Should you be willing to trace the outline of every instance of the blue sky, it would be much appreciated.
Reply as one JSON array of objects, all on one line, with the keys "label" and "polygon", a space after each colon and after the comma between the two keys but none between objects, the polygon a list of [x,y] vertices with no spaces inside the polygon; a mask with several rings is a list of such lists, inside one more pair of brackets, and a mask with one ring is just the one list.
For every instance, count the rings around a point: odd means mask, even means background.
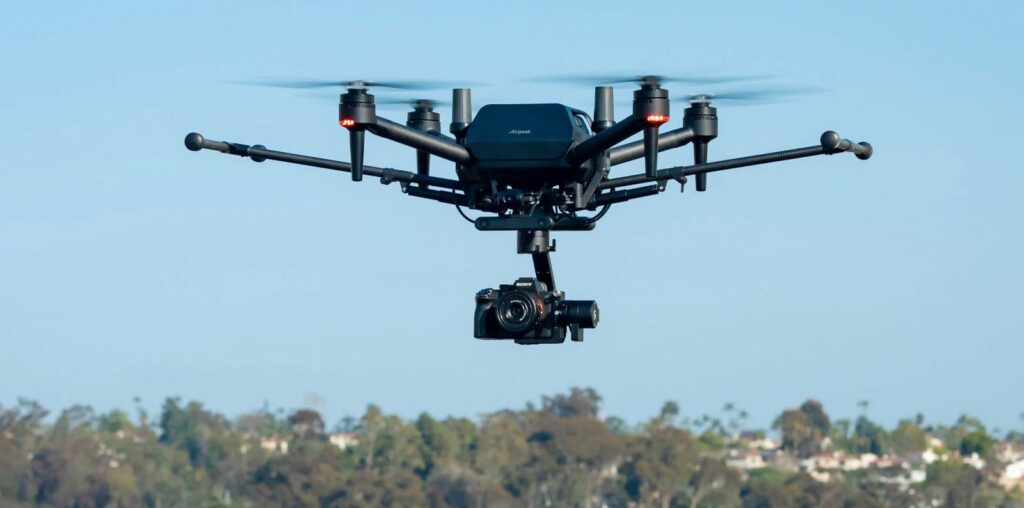
[{"label": "blue sky", "polygon": [[[195,398],[231,415],[262,406],[294,408],[316,393],[330,422],[375,402],[399,414],[475,415],[581,385],[598,388],[608,411],[634,421],[654,415],[664,400],[677,400],[687,415],[715,412],[728,400],[751,412],[754,424],[765,426],[784,408],[815,396],[837,417],[857,414],[857,400],[871,400],[870,415],[889,424],[920,411],[931,421],[949,421],[966,411],[1001,429],[1020,426],[1024,326],[1020,131],[1024,5],[1017,2],[867,2],[829,7],[817,2],[658,3],[592,2],[447,3],[429,10],[423,2],[235,2],[188,4],[145,2],[7,2],[0,6],[0,154],[0,404],[31,396],[54,408],[85,402],[102,409],[129,406],[136,395],[154,409],[166,395]],[[474,103],[559,101],[590,110],[590,88],[519,82],[545,73],[773,73],[777,83],[824,87],[830,92],[779,104],[720,108],[721,137],[710,146],[712,160],[813,144],[827,128],[874,145],[876,156],[866,163],[844,154],[713,174],[706,194],[672,192],[612,209],[594,232],[557,234],[556,276],[569,297],[597,299],[603,320],[584,343],[531,348],[472,339],[473,293],[531,273],[529,257],[515,255],[513,234],[477,232],[448,207],[404,196],[397,189],[327,171],[184,150],[185,133],[347,160],[347,146],[333,96],[234,86],[228,82],[262,77],[474,80],[493,84],[474,89]],[[367,144],[368,164],[413,168],[413,151],[374,139]],[[690,149],[663,154],[662,166],[689,163]],[[673,94],[707,91],[675,85]]]}]

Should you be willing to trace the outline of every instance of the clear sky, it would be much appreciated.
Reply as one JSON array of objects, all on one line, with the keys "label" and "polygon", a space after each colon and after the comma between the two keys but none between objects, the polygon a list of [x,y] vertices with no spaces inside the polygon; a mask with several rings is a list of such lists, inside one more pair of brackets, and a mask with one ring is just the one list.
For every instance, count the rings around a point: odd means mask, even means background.
[{"label": "clear sky", "polygon": [[[686,415],[714,412],[730,400],[751,413],[754,425],[766,426],[781,410],[814,396],[835,416],[855,415],[858,400],[870,400],[869,414],[887,424],[922,411],[930,421],[948,422],[965,411],[1000,429],[1020,427],[1024,401],[1024,254],[1021,135],[1024,33],[1024,4],[1017,2],[584,2],[519,1],[429,4],[422,2],[2,2],[0,14],[0,404],[29,396],[55,408],[86,402],[102,409],[130,407],[135,396],[154,409],[166,395],[195,398],[231,416],[261,406],[297,408],[315,393],[331,423],[374,402],[398,414],[475,415],[580,386],[594,386],[605,398],[607,412],[634,421],[654,415],[664,400],[677,400]],[[583,344],[526,347],[472,339],[473,293],[532,273],[529,257],[516,255],[513,233],[480,233],[446,206],[405,196],[370,179],[355,185],[345,174],[184,149],[185,133],[340,159],[349,155],[334,96],[230,85],[230,81],[280,77],[339,79],[463,79],[493,84],[474,88],[473,103],[558,101],[590,110],[593,91],[586,87],[527,84],[519,79],[552,73],[773,73],[777,83],[824,87],[831,92],[773,105],[719,107],[721,137],[710,146],[712,160],[814,144],[824,129],[875,145],[875,158],[863,163],[847,153],[713,174],[706,194],[671,192],[612,209],[594,232],[556,234],[555,275],[570,298],[597,299],[603,319]],[[384,141],[368,142],[367,163],[413,169],[414,152]],[[689,148],[663,154],[663,166],[690,163]],[[707,89],[667,86],[677,96]],[[672,128],[681,121],[681,104],[673,103]],[[435,160],[438,175],[454,172]],[[404,112],[381,112],[400,122]]]}]

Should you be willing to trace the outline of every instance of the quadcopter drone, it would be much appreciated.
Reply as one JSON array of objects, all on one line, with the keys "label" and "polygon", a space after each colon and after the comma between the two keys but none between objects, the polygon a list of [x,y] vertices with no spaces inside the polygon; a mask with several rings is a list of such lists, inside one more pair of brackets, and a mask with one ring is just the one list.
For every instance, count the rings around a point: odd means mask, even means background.
[{"label": "quadcopter drone", "polygon": [[[669,80],[705,85],[727,82],[731,79],[642,77],[583,78],[597,83],[593,118],[581,110],[561,104],[492,104],[481,107],[473,118],[470,88],[453,88],[450,136],[441,132],[441,119],[430,100],[413,101],[404,126],[376,114],[376,97],[368,92],[370,88],[443,88],[419,83],[353,81],[343,82],[281,82],[264,84],[297,88],[342,87],[347,90],[340,96],[339,123],[349,132],[351,163],[271,150],[263,146],[209,140],[197,133],[187,134],[184,145],[191,151],[207,149],[249,158],[256,162],[271,160],[348,172],[354,182],[368,174],[386,184],[398,182],[403,193],[452,205],[480,231],[516,231],[518,254],[531,254],[536,276],[520,278],[511,284],[481,290],[475,295],[474,336],[479,339],[511,339],[520,344],[564,343],[566,336],[582,342],[586,328],[595,328],[600,318],[595,300],[568,300],[555,284],[549,253],[556,249],[550,237],[552,231],[591,231],[612,205],[664,192],[670,179],[684,186],[693,175],[698,193],[707,190],[707,173],[812,156],[851,152],[864,161],[872,155],[871,144],[850,142],[831,130],[822,134],[817,145],[712,162],[707,162],[708,145],[718,134],[717,110],[711,101],[758,99],[772,91],[692,95],[684,111],[681,128],[660,132],[670,118],[669,92],[660,85]],[[364,165],[364,133],[368,132],[416,149],[416,172]],[[630,115],[615,121],[613,83],[637,82]],[[688,144],[693,145],[694,165],[658,169],[658,153]],[[457,180],[429,174],[431,155],[453,162]],[[639,174],[610,177],[611,167],[643,157],[646,171]],[[471,220],[461,209],[473,209],[486,214]],[[624,144],[628,137],[642,133],[643,140]]]}]

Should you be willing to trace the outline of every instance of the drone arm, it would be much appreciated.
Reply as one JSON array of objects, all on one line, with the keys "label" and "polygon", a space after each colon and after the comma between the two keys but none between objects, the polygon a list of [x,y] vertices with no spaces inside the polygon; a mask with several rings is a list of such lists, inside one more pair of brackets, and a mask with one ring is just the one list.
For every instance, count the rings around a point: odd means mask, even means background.
[{"label": "drone arm", "polygon": [[[689,127],[682,128],[662,133],[658,137],[658,150],[659,152],[686,145],[693,139],[694,135],[693,129]],[[615,165],[638,159],[644,157],[644,144],[642,140],[609,149],[610,164]]]},{"label": "drone arm", "polygon": [[[209,140],[197,133],[190,133],[184,141],[189,150],[196,151],[207,149],[250,158],[256,162],[262,162],[266,160],[272,160],[345,172],[351,172],[353,167],[350,163],[266,149],[261,145],[246,145],[237,143]],[[406,183],[415,183],[455,190],[460,190],[464,187],[458,181],[394,169],[369,166],[364,166],[365,174],[381,178],[384,183],[395,181]],[[437,191],[432,191],[448,195],[453,193]],[[425,195],[416,197],[429,197]],[[431,189],[421,189],[427,191]]]},{"label": "drone arm", "polygon": [[594,135],[571,149],[568,154],[568,161],[574,165],[579,165],[644,129],[645,123],[637,115],[630,115],[619,122]]},{"label": "drone arm", "polygon": [[462,193],[443,191],[421,187],[411,186],[405,186],[404,191],[410,196],[434,200],[444,203],[468,207],[469,203],[468,197]]},{"label": "drone arm", "polygon": [[456,143],[446,136],[432,134],[396,123],[378,116],[373,124],[367,126],[366,129],[379,136],[396,142],[437,156],[459,164],[468,164],[472,161],[472,157],[468,149]]},{"label": "drone arm", "polygon": [[602,206],[623,202],[638,198],[656,195],[665,189],[663,184],[655,183],[647,186],[613,190],[596,196],[587,207],[590,211]]},{"label": "drone arm", "polygon": [[[807,147],[768,153],[708,163],[676,167],[657,171],[657,177],[651,178],[643,174],[634,175],[606,180],[599,185],[599,189],[610,189],[649,182],[681,178],[685,176],[763,164],[818,155],[828,155],[848,151],[854,153],[860,160],[867,160],[872,154],[872,146],[866,142],[857,143],[841,138],[836,132],[828,131],[821,136],[821,144]],[[594,199],[598,199],[603,195],[599,195]]]}]

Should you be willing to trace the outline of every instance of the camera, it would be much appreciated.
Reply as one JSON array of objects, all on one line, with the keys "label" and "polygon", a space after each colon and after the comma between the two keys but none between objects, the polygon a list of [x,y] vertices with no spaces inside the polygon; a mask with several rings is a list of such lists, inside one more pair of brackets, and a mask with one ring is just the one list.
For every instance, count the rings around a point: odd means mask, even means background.
[{"label": "camera", "polygon": [[523,277],[508,285],[500,285],[498,289],[487,288],[479,291],[476,296],[476,308],[474,316],[474,337],[478,339],[512,339],[519,344],[543,344],[564,342],[568,328],[572,341],[583,341],[583,329],[596,327],[599,319],[599,308],[594,300],[566,300],[563,291],[549,291],[545,284],[536,279]]}]

